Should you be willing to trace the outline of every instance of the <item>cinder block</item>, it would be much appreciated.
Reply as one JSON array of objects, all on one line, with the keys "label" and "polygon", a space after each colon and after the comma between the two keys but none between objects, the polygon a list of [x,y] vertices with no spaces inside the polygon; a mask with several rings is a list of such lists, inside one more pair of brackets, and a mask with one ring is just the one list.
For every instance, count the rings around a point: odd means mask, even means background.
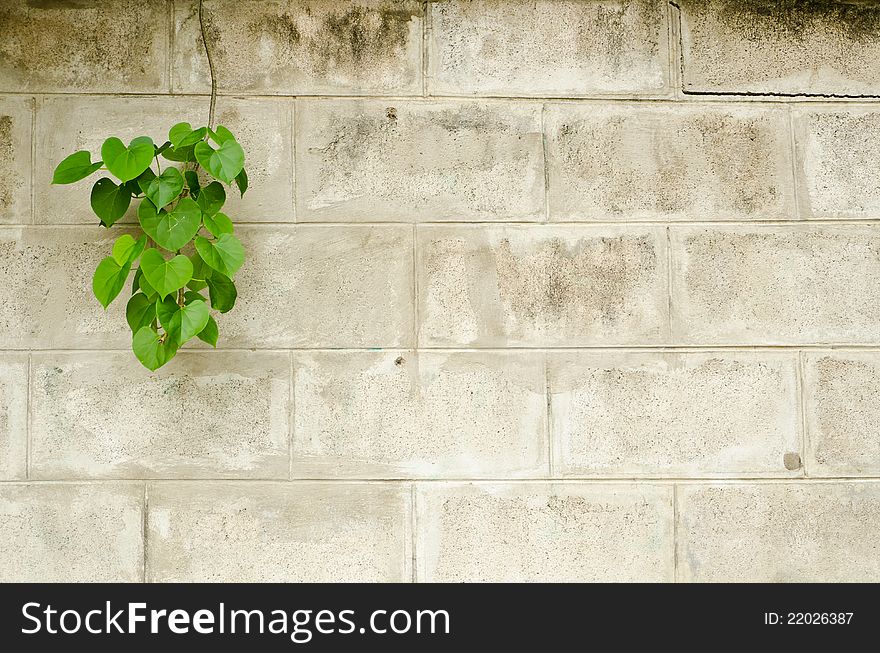
[{"label": "cinder block", "polygon": [[880,352],[831,351],[806,354],[804,373],[804,386],[807,432],[806,468],[809,476],[880,476]]},{"label": "cinder block", "polygon": [[548,475],[543,355],[534,353],[442,352],[393,351],[372,353],[328,352],[295,355],[295,428],[292,454],[294,477],[416,478],[511,477],[544,476]]},{"label": "cinder block", "polygon": [[[171,363],[154,373],[147,372],[130,353],[34,353],[31,400],[32,427],[31,478],[289,478],[290,365],[288,355],[264,352],[180,353]],[[108,393],[108,379],[126,391]]]},{"label": "cinder block", "polygon": [[111,3],[90,1],[82,2],[37,2],[25,0],[5,0],[0,8],[0,91],[29,92],[159,92],[167,90],[166,68],[169,37],[167,0],[115,0]]},{"label": "cinder block", "polygon": [[33,114],[33,98],[6,96],[0,98],[0,224],[29,224],[31,220],[31,137]]},{"label": "cinder block", "polygon": [[609,0],[605,2],[498,0],[430,2],[430,26],[428,34],[428,88],[431,93],[440,95],[565,96],[660,94],[666,91],[668,63],[667,13],[664,4],[647,0]]},{"label": "cinder block", "polygon": [[880,185],[876,182],[880,175],[880,112],[875,108],[860,106],[849,106],[845,108],[829,108],[794,111],[794,120],[798,157],[798,166],[801,213],[806,217],[822,219],[877,219],[880,215]]},{"label": "cinder block", "polygon": [[540,105],[532,103],[453,101],[314,101],[301,101],[297,109],[297,212],[299,221],[454,221],[536,220],[544,218],[544,173]]},{"label": "cinder block", "polygon": [[[35,220],[38,224],[96,224],[100,222],[90,208],[90,190],[93,183],[108,173],[96,173],[87,180],[67,186],[50,186],[54,169],[64,157],[78,150],[90,150],[94,160],[100,160],[100,148],[105,139],[115,135],[127,143],[136,136],[148,135],[159,145],[167,141],[169,127],[184,120],[196,126],[207,124],[209,105],[208,97],[123,98],[70,96],[48,98],[40,101],[37,116],[37,148]],[[235,186],[227,188],[227,201],[223,210],[236,222],[294,221],[292,135],[293,101],[282,99],[251,99],[220,97],[217,101],[215,124],[222,124],[232,131],[245,149],[250,188],[242,199]],[[135,201],[125,220],[136,222]],[[183,167],[159,157],[160,165]]]},{"label": "cinder block", "polygon": [[28,360],[26,354],[4,353],[0,359],[0,480],[24,479],[26,475],[27,453],[27,434]]},{"label": "cinder block", "polygon": [[662,228],[650,227],[522,226],[433,226],[418,228],[418,271],[420,344],[424,346],[566,346],[656,343],[663,338],[667,324],[666,271],[666,237]]},{"label": "cinder block", "polygon": [[74,483],[70,484],[6,484],[0,485],[0,582],[138,582],[142,579],[143,557],[143,487],[139,484]]},{"label": "cinder block", "polygon": [[880,483],[846,483],[800,482],[781,483],[678,486],[677,531],[678,579],[687,582],[877,582],[880,577],[880,559],[877,555],[877,525],[880,518]]},{"label": "cinder block", "polygon": [[411,347],[413,318],[412,228],[388,226],[293,226],[287,227],[242,227],[236,231],[245,246],[247,259],[235,278],[239,298],[234,309],[218,320],[223,345],[252,348]]},{"label": "cinder block", "polygon": [[789,476],[803,473],[794,463],[800,452],[796,355],[743,352],[671,353],[579,353],[553,354],[549,368],[551,428],[555,471],[565,476],[697,476]]},{"label": "cinder block", "polygon": [[876,37],[880,29],[880,7],[872,2],[779,2],[775,0],[680,0],[684,90],[695,92],[780,94],[789,95],[880,95],[880,42]]},{"label": "cinder block", "polygon": [[880,235],[873,226],[846,225],[795,225],[791,226],[713,227],[672,227],[671,232],[673,266],[672,277],[672,328],[674,341],[703,344],[737,344],[868,343],[880,341]]},{"label": "cinder block", "polygon": [[427,484],[419,486],[416,499],[417,579],[426,582],[670,582],[673,578],[673,521],[672,488],[646,484],[613,485],[545,483],[494,484],[463,485]]},{"label": "cinder block", "polygon": [[[131,340],[131,333],[124,316],[125,300],[122,295],[105,312],[92,293],[92,278],[96,267],[102,258],[110,255],[114,238],[123,232],[95,227],[0,227],[0,309],[0,348],[17,349],[129,347]],[[122,291],[127,296],[128,288]]]},{"label": "cinder block", "polygon": [[147,580],[156,582],[403,582],[411,579],[410,487],[401,485],[331,483],[182,483],[174,484],[151,484],[148,489]]},{"label": "cinder block", "polygon": [[551,220],[776,220],[794,217],[794,192],[788,115],[786,111],[759,105],[653,104],[564,104],[549,106],[545,120],[548,137],[549,195]]},{"label": "cinder block", "polygon": [[[205,0],[203,12],[219,88],[224,91],[288,95],[331,94],[421,94],[422,38],[424,16],[423,3],[409,0],[360,0],[342,3],[332,0]],[[173,84],[176,92],[210,89],[210,78],[198,21],[197,2],[193,0],[175,0],[174,21],[174,61]]]}]

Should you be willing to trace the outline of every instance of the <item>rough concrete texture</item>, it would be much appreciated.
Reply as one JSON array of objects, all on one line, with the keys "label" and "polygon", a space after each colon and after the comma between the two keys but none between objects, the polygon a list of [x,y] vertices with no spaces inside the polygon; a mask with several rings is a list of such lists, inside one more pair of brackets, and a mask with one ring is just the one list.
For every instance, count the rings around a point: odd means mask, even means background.
[{"label": "rough concrete texture", "polygon": [[[34,354],[31,378],[31,478],[139,478],[162,477],[209,478],[288,478],[289,469],[290,364],[287,356],[270,353],[182,353],[159,371],[147,375],[128,352],[110,353]],[[108,378],[125,391],[108,393]]]},{"label": "rough concrete texture", "polygon": [[524,484],[483,484],[425,485],[418,491],[416,501],[416,532],[417,580],[431,582],[550,582],[571,581],[594,582],[670,582],[673,577],[673,513],[671,488],[644,484],[638,486],[528,483]]},{"label": "rough concrete texture", "polygon": [[807,353],[805,361],[805,383],[807,438],[806,459],[807,471],[812,476],[856,476],[873,477],[880,476],[880,382],[880,355],[876,352],[829,352]]},{"label": "rough concrete texture", "polygon": [[660,341],[666,325],[666,239],[662,231],[655,228],[509,226],[499,227],[438,226],[418,228],[419,343],[425,346],[570,346],[604,344],[642,344]]},{"label": "rough concrete texture", "polygon": [[0,480],[9,480],[24,479],[26,475],[27,456],[28,364],[27,355],[6,353],[0,356]]},{"label": "rough concrete texture", "polygon": [[143,486],[135,483],[115,484],[7,484],[0,485],[0,582],[137,582],[142,579],[143,563]]},{"label": "rough concrete texture", "polygon": [[302,221],[456,221],[535,220],[544,218],[544,172],[540,105],[465,101],[454,102],[326,101],[301,102],[297,115],[297,163],[298,219]]},{"label": "rough concrete texture", "polygon": [[150,581],[191,582],[403,582],[411,577],[411,537],[409,515],[410,488],[374,484],[258,483],[236,484],[151,484],[148,488],[147,576]]},{"label": "rough concrete texture", "polygon": [[798,166],[801,212],[803,216],[820,219],[877,219],[880,215],[880,185],[876,182],[880,174],[880,112],[876,108],[855,105],[845,108],[802,109],[793,113],[798,151]]},{"label": "rough concrete texture", "polygon": [[880,517],[880,483],[829,482],[775,484],[681,485],[677,489],[678,579],[685,582],[876,582],[880,577],[880,559],[877,555],[877,524]]},{"label": "rough concrete texture", "polygon": [[166,19],[168,8],[167,0],[115,0],[111,4],[94,0],[4,0],[0,9],[0,92],[120,92],[159,92],[169,90],[166,69],[169,24]]},{"label": "rough concrete texture", "polygon": [[600,2],[549,0],[449,0],[430,3],[430,27],[428,35],[428,88],[431,93],[440,95],[573,96],[612,94],[658,94],[664,91],[668,80],[666,6],[653,0],[607,0]]},{"label": "rough concrete texture", "polygon": [[548,370],[554,467],[561,476],[786,476],[803,474],[799,466],[792,470],[785,455],[800,453],[796,357],[790,354],[713,352],[709,353],[584,353],[555,355]]},{"label": "rough concrete texture", "polygon": [[31,222],[31,199],[29,190],[31,173],[31,133],[33,117],[33,102],[30,98],[7,96],[0,98],[0,224],[26,224]]},{"label": "rough concrete texture", "polygon": [[741,93],[803,95],[880,95],[880,4],[874,0],[680,0],[683,84],[685,91],[708,93]]},{"label": "rough concrete texture", "polygon": [[[421,91],[423,3],[411,0],[358,0],[351,2],[327,0],[204,0],[206,31],[214,46],[212,53],[220,89],[225,91],[285,95],[333,94],[417,94]],[[200,33],[196,0],[175,0],[173,85],[176,92],[210,90],[210,76]]]},{"label": "rough concrete texture", "polygon": [[880,340],[880,235],[874,227],[857,225],[816,227],[802,224],[794,227],[726,227],[672,228],[672,335],[676,342],[710,344],[745,344],[757,342],[767,344],[833,343],[843,342],[874,343]]},{"label": "rough concrete texture", "polygon": [[769,106],[730,107],[709,104],[690,106],[678,104],[614,104],[599,105],[551,104],[545,120],[548,137],[549,202],[551,220],[778,220],[793,217],[794,191],[787,111]]},{"label": "rough concrete texture", "polygon": [[255,347],[411,347],[413,317],[412,294],[412,228],[402,226],[348,226],[344,227],[301,226],[297,227],[250,227],[237,229],[249,258],[235,277],[239,297],[234,310],[220,317],[222,346]]},{"label": "rough concrete texture", "polygon": [[[107,174],[99,172],[80,182],[70,185],[50,186],[54,169],[65,156],[80,150],[90,150],[94,160],[100,160],[100,148],[105,139],[115,135],[127,144],[134,137],[147,135],[160,145],[168,140],[168,131],[176,123],[186,121],[196,126],[208,123],[209,98],[184,98],[142,97],[135,98],[66,96],[42,99],[38,111],[35,185],[42,190],[35,194],[35,223],[40,224],[99,224],[89,204],[89,190],[96,181]],[[251,187],[243,199],[235,188],[228,189],[224,212],[237,222],[294,221],[294,210],[292,192],[293,170],[292,101],[283,99],[268,100],[222,97],[217,100],[216,122],[232,131],[246,152],[246,167]],[[136,201],[125,219],[136,222]],[[161,165],[174,165],[161,158]]]},{"label": "rough concrete texture", "polygon": [[532,354],[478,352],[441,353],[403,351],[355,354],[336,352],[295,355],[295,426],[292,449],[294,477],[374,477],[378,478],[497,477],[544,476],[548,473],[543,356]]}]

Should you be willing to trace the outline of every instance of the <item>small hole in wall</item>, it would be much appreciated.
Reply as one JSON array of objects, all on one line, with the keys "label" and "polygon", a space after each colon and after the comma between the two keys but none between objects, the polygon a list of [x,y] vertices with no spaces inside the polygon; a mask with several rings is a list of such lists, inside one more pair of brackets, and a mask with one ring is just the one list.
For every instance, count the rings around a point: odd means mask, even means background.
[{"label": "small hole in wall", "polygon": [[783,458],[783,462],[786,469],[791,471],[799,469],[801,466],[801,459],[799,454],[795,453],[786,453]]},{"label": "small hole in wall", "polygon": [[386,116],[389,120],[394,121],[398,120],[397,119],[397,112],[395,107],[388,107],[386,110]]},{"label": "small hole in wall", "polygon": [[405,360],[402,356],[398,356],[395,360],[394,362],[396,366],[401,366],[405,361]]}]

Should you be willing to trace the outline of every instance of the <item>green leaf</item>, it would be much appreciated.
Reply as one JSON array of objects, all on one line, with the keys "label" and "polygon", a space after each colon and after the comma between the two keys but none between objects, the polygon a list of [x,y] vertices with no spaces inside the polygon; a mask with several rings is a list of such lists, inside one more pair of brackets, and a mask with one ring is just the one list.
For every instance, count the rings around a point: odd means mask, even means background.
[{"label": "green leaf", "polygon": [[209,291],[211,306],[222,313],[227,312],[233,308],[237,297],[237,290],[232,280],[220,274],[212,274],[206,281]]},{"label": "green leaf", "polygon": [[155,205],[148,199],[143,200],[139,206],[138,213],[139,222],[146,233],[160,246],[171,251],[177,251],[191,240],[197,233],[201,225],[201,211],[195,201],[190,198],[182,198],[172,211],[168,212],[163,209],[157,210]]},{"label": "green leaf", "polygon": [[197,335],[199,339],[205,342],[215,348],[219,337],[219,331],[218,326],[213,317],[209,315],[208,321],[204,329]]},{"label": "green leaf", "polygon": [[103,162],[99,161],[92,163],[89,151],[77,151],[67,157],[59,163],[54,172],[51,184],[68,184],[76,182],[88,176],[103,166]]},{"label": "green leaf", "polygon": [[240,191],[240,197],[244,197],[243,196],[248,188],[248,177],[245,169],[243,167],[241,171],[235,178],[235,182],[238,187]]},{"label": "green leaf", "polygon": [[154,146],[155,151],[154,154],[154,158],[160,155],[172,146],[171,141],[167,141],[160,146]]},{"label": "green leaf", "polygon": [[218,182],[214,181],[209,184],[200,190],[197,200],[197,204],[201,209],[203,214],[210,215],[216,214],[222,207],[226,199],[226,192],[222,185]]},{"label": "green leaf", "polygon": [[115,261],[121,266],[127,264],[132,264],[139,257],[146,247],[147,240],[146,236],[142,236],[136,241],[130,234],[123,234],[115,241],[112,251],[112,255]]},{"label": "green leaf", "polygon": [[203,215],[203,221],[206,228],[213,236],[218,237],[222,234],[232,234],[234,231],[233,223],[224,213],[218,213],[215,216]]},{"label": "green leaf", "polygon": [[193,199],[197,199],[200,191],[200,184],[199,180],[198,175],[195,171],[189,170],[184,173],[184,175],[191,195]]},{"label": "green leaf", "polygon": [[161,209],[178,197],[184,186],[184,179],[179,170],[175,168],[168,168],[161,174],[152,178],[143,189],[146,196],[156,207]]},{"label": "green leaf", "polygon": [[215,141],[217,143],[222,145],[225,142],[230,140],[234,141],[235,139],[234,135],[224,126],[218,125],[212,133],[212,137]]},{"label": "green leaf", "polygon": [[151,168],[147,168],[135,179],[125,183],[124,186],[129,189],[132,195],[136,196],[145,192],[145,190],[149,184],[156,176]]},{"label": "green leaf", "polygon": [[215,242],[201,236],[196,237],[195,247],[199,255],[209,267],[232,279],[244,261],[244,248],[236,237],[227,233],[222,233]]},{"label": "green leaf", "polygon": [[204,138],[207,132],[207,127],[202,127],[194,130],[188,122],[181,122],[173,126],[169,132],[169,138],[174,148],[182,148],[193,145]]},{"label": "green leaf", "polygon": [[151,286],[149,282],[143,274],[143,271],[138,267],[139,283],[138,287],[141,292],[145,294],[149,299],[154,300],[158,295],[157,291]]},{"label": "green leaf", "polygon": [[154,144],[151,138],[143,136],[133,139],[127,148],[118,137],[111,137],[104,142],[101,149],[102,158],[107,169],[121,181],[125,182],[136,178],[148,168],[154,156]]},{"label": "green leaf", "polygon": [[184,293],[184,299],[186,304],[192,303],[194,301],[205,301],[206,299],[203,295],[195,291],[189,290]]},{"label": "green leaf", "polygon": [[187,285],[187,287],[195,291],[199,291],[207,287],[206,279],[212,274],[211,268],[205,264],[197,252],[193,252],[190,257],[193,267],[193,277]]},{"label": "green leaf", "polygon": [[212,176],[230,185],[244,167],[245,156],[242,147],[234,140],[225,140],[216,151],[206,142],[202,141],[196,144],[194,151],[197,160]]},{"label": "green leaf", "polygon": [[142,293],[136,293],[130,298],[126,307],[126,319],[133,333],[138,331],[142,327],[151,325],[156,318],[156,304],[155,299],[152,300]]},{"label": "green leaf", "polygon": [[137,268],[133,277],[133,280],[131,288],[131,294],[133,295],[139,290],[139,286],[142,275],[142,271],[138,268]]},{"label": "green leaf", "polygon": [[124,285],[131,268],[130,264],[121,265],[112,257],[105,257],[98,265],[93,278],[92,286],[94,295],[102,305],[106,309],[113,300],[117,297]]},{"label": "green leaf", "polygon": [[91,206],[94,212],[100,219],[105,228],[111,226],[126,214],[131,201],[131,195],[128,189],[123,185],[118,186],[109,178],[103,178],[98,180],[92,188],[90,200]]},{"label": "green leaf", "polygon": [[137,358],[147,369],[154,371],[165,364],[174,357],[178,348],[177,343],[166,337],[164,341],[155,330],[148,326],[141,328],[133,335],[132,348]]},{"label": "green leaf", "polygon": [[171,296],[157,304],[157,313],[160,323],[168,334],[169,338],[181,345],[197,335],[204,329],[210,316],[208,307],[204,300],[197,300],[181,308]]},{"label": "green leaf", "polygon": [[194,146],[186,146],[188,147],[176,148],[170,147],[161,154],[167,160],[178,162],[188,162],[195,161]]},{"label": "green leaf", "polygon": [[157,249],[148,249],[142,255],[140,264],[144,277],[159,295],[163,299],[170,294],[185,286],[192,277],[193,265],[185,255],[177,255],[167,262]]}]

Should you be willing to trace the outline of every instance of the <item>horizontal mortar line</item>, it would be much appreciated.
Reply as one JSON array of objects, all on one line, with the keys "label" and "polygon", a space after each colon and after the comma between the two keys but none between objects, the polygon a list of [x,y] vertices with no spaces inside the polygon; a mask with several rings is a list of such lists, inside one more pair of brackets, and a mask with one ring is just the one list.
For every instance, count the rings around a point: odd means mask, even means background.
[{"label": "horizontal mortar line", "polygon": [[[459,95],[439,94],[421,95],[307,94],[250,94],[245,92],[221,91],[217,99],[245,99],[277,101],[314,100],[414,101],[424,103],[435,101],[469,101],[583,103],[624,102],[647,103],[669,103],[683,105],[712,104],[734,104],[753,105],[762,101],[768,104],[788,106],[795,104],[813,105],[823,103],[838,107],[853,104],[875,106],[880,100],[880,95],[854,95],[850,96],[725,93],[682,91],[682,96],[676,93],[638,94],[598,94],[579,96],[549,95],[481,95],[463,94]],[[151,91],[123,93],[102,91],[86,92],[42,91],[7,91],[0,91],[0,96],[56,97],[73,98],[80,97],[135,98],[209,98],[211,93],[187,93]]]},{"label": "horizontal mortar line", "polygon": [[12,480],[0,480],[0,485],[34,485],[94,484],[99,485],[148,483],[153,484],[184,484],[216,483],[245,485],[268,484],[283,486],[302,484],[343,484],[388,485],[462,483],[485,484],[543,484],[592,485],[612,484],[653,485],[670,485],[675,483],[694,484],[720,484],[815,485],[840,483],[855,484],[872,484],[880,482],[880,477],[871,476],[855,477],[842,476],[834,477],[702,477],[698,476],[684,477],[598,477],[560,478],[544,477],[538,478],[492,477],[476,478],[472,477],[426,478],[403,477],[399,478],[329,478],[325,477],[286,479],[179,478],[79,478]]}]

